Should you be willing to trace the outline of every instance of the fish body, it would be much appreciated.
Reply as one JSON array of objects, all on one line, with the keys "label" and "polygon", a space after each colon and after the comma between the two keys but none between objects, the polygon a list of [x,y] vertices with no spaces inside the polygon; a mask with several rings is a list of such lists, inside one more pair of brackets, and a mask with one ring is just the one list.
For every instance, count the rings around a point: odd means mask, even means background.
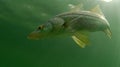
[{"label": "fish body", "polygon": [[[80,13],[76,12],[68,13],[61,14],[55,17],[56,18],[62,18],[60,19],[64,20],[64,24],[63,25],[66,29],[71,28],[71,30],[69,30],[69,32],[73,30],[80,31],[85,30],[90,32],[101,31],[110,27],[110,26],[107,20],[102,16],[92,12],[88,11],[81,11]],[[58,19],[57,21],[59,21]]]},{"label": "fish body", "polygon": [[[108,22],[104,16],[105,15],[95,12],[94,13],[94,9],[91,11],[76,11],[68,12],[57,15],[49,20],[48,21],[47,23],[41,25],[33,32],[27,37],[30,39],[37,39],[49,37],[61,35],[65,34],[69,36],[72,36],[73,40],[81,47],[84,48],[89,42],[88,38],[88,34],[91,32],[101,31],[105,32],[108,36],[109,37],[111,38],[111,33],[110,26]],[[97,8],[98,10],[98,7]]]}]

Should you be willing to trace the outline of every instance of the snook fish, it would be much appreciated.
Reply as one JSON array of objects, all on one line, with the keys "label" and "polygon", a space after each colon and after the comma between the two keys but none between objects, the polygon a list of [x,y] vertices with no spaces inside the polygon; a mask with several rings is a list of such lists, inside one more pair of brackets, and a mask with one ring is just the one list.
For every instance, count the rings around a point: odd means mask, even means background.
[{"label": "snook fish", "polygon": [[49,37],[57,36],[66,34],[67,36],[71,36],[76,43],[81,47],[84,48],[89,42],[88,37],[90,32],[102,31],[103,32],[110,38],[111,38],[111,33],[110,26],[108,22],[103,14],[100,9],[99,6],[96,6],[96,7],[88,11],[82,10],[73,11],[75,10],[68,12],[57,15],[49,20],[45,23],[39,26],[38,27],[36,30],[29,34],[28,38],[31,39],[40,39],[44,38]]}]

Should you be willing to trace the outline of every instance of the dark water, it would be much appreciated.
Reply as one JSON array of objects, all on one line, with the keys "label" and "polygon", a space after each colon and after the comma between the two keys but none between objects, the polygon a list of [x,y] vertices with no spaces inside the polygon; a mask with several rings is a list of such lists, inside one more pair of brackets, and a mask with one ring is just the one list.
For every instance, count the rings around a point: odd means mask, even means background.
[{"label": "dark water", "polygon": [[[112,0],[114,1],[108,3],[97,0],[0,0],[0,62],[0,67],[120,67],[120,35],[119,37],[120,31],[120,9],[119,5],[120,1],[118,0]],[[98,4],[99,4],[104,14],[108,20],[111,26],[112,32],[112,38],[111,40],[105,36],[102,32],[92,33],[90,37],[91,42],[88,47],[84,49],[80,48],[70,37],[56,38],[46,39],[37,41],[31,40],[29,40],[26,38],[28,34],[32,31],[40,24],[45,22],[50,18],[58,14],[69,10],[68,5],[69,4],[80,4],[78,3],[82,3],[84,4],[84,8],[88,9],[93,7]]]}]

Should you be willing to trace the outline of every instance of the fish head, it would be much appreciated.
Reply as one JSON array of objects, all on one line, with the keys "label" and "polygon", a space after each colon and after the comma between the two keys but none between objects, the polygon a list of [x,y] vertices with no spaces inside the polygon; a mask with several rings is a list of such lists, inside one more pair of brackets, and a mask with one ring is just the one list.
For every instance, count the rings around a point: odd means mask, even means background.
[{"label": "fish head", "polygon": [[52,25],[49,23],[45,23],[47,24],[39,25],[37,28],[37,30],[36,28],[33,32],[28,35],[28,39],[38,40],[49,36],[49,35],[52,30]]}]

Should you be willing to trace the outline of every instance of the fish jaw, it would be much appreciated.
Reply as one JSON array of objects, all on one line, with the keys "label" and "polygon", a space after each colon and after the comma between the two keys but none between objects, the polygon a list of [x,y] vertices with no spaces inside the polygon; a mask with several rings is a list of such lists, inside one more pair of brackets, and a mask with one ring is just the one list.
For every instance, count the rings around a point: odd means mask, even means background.
[{"label": "fish jaw", "polygon": [[39,40],[40,36],[39,32],[33,31],[33,32],[29,34],[27,38],[30,39],[35,40]]}]

